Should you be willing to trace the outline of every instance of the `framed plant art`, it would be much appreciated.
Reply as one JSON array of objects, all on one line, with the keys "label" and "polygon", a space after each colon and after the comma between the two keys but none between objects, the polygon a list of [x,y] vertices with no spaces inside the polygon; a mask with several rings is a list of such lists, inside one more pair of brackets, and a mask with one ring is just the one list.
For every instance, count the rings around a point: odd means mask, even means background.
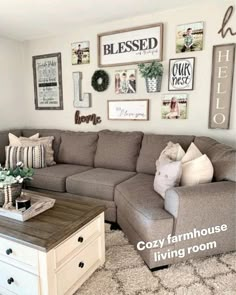
[{"label": "framed plant art", "polygon": [[180,91],[193,90],[194,84],[194,74],[195,58],[193,57],[189,57],[191,58],[186,58],[170,59],[169,64],[169,75],[168,90],[171,91]]},{"label": "framed plant art", "polygon": [[61,55],[61,53],[54,53],[52,54],[40,55],[32,57],[33,65],[34,88],[35,102],[35,110],[63,110],[63,103],[62,80]]},{"label": "framed plant art", "polygon": [[162,61],[163,55],[163,23],[158,23],[156,24],[143,26],[120,30],[104,33],[98,35],[98,66],[103,67],[116,66],[149,62],[155,60]]}]

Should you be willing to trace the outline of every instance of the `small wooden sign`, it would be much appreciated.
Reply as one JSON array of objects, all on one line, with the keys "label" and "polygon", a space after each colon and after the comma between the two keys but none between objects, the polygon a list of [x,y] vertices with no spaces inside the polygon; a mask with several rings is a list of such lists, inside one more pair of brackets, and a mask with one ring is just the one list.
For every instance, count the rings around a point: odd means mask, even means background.
[{"label": "small wooden sign", "polygon": [[149,100],[147,99],[138,99],[134,100],[108,100],[108,120],[128,120],[145,121],[149,120]]},{"label": "small wooden sign", "polygon": [[235,60],[235,44],[223,44],[221,45],[217,45],[213,47],[212,69],[211,88],[210,100],[209,121],[209,128],[212,129],[218,128],[221,129],[229,129],[230,121],[231,102],[232,98],[233,84],[233,80]]}]

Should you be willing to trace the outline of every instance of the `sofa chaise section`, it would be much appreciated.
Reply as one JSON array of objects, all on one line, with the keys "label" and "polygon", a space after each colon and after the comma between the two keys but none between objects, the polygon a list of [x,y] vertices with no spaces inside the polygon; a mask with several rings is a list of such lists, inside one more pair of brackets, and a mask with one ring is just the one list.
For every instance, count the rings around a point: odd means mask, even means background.
[{"label": "sofa chaise section", "polygon": [[[149,242],[166,238],[168,234],[172,234],[173,228],[173,217],[171,214],[164,210],[164,200],[153,189],[154,175],[142,174],[140,173],[132,178],[118,185],[115,190],[115,202],[117,206],[117,221],[129,239],[131,243],[136,246],[140,241]],[[138,251],[150,268],[153,268],[160,265],[159,263],[155,263],[154,258],[154,251],[160,251],[160,249],[154,249],[150,250],[146,249],[145,251]],[[171,263],[171,261],[165,261],[164,264]],[[166,245],[165,244],[162,250],[164,250]]]}]

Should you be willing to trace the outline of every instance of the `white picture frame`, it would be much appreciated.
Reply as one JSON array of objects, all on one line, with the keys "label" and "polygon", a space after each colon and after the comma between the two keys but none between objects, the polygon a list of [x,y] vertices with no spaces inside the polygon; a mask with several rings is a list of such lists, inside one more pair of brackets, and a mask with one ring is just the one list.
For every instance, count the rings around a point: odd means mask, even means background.
[{"label": "white picture frame", "polygon": [[168,90],[171,91],[190,91],[194,89],[194,79],[195,61],[195,57],[190,57],[186,58],[182,58],[170,59],[169,62],[169,73]]},{"label": "white picture frame", "polygon": [[149,120],[149,99],[137,99],[135,100],[109,100],[107,101],[108,113],[108,120],[118,120],[145,121]]},{"label": "white picture frame", "polygon": [[98,66],[101,67],[117,66],[150,62],[154,60],[161,61],[163,60],[163,27],[164,27],[162,23],[158,23],[149,25],[137,27],[121,30],[98,34]]}]

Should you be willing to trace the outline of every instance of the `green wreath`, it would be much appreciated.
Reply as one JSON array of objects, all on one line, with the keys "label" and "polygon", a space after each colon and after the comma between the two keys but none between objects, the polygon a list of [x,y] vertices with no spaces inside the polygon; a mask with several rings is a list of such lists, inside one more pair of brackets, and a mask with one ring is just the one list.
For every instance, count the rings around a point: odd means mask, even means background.
[{"label": "green wreath", "polygon": [[92,77],[91,84],[94,89],[99,92],[105,91],[108,88],[109,84],[109,77],[107,73],[103,70],[99,70],[95,71]]}]

